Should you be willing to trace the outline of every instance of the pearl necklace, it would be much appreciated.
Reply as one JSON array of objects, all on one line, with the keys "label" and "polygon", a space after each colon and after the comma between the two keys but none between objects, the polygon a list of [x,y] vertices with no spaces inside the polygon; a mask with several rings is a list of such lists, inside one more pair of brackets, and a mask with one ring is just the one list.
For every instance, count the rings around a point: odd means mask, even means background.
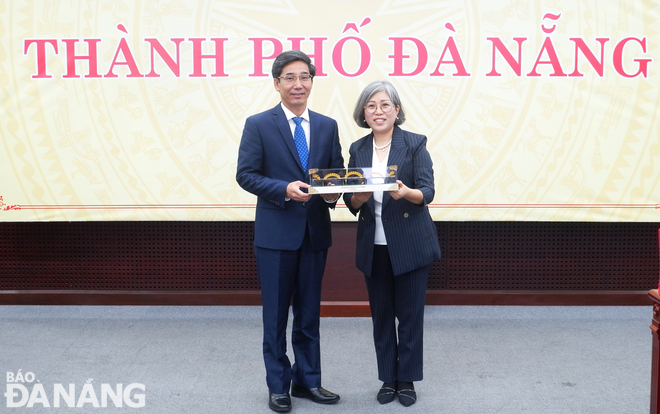
[{"label": "pearl necklace", "polygon": [[374,142],[374,148],[378,150],[385,151],[390,145],[392,141],[391,138],[389,142],[388,140],[388,143],[382,146],[377,146],[375,143],[375,139]]}]

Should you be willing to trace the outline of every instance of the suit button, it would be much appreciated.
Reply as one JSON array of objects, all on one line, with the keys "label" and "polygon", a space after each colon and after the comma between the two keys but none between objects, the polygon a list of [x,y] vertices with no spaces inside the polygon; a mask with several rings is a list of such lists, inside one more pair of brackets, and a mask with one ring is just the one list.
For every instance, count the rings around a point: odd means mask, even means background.
[{"label": "suit button", "polygon": [[409,214],[408,213],[404,213],[404,218],[408,218],[409,216]]}]

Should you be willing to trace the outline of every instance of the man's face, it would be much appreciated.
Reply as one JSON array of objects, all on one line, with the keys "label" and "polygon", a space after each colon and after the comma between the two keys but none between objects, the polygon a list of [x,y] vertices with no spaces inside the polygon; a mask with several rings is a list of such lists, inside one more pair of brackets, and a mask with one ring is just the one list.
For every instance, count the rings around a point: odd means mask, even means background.
[{"label": "man's face", "polygon": [[[313,82],[311,78],[306,82],[302,82],[298,77],[302,75],[309,75],[309,69],[307,64],[301,61],[295,61],[285,65],[279,79],[274,79],[274,85],[276,90],[280,93],[282,103],[295,114],[299,116],[303,113],[306,107],[308,98],[312,88]],[[293,77],[296,79],[292,82],[287,82],[284,77]]]}]

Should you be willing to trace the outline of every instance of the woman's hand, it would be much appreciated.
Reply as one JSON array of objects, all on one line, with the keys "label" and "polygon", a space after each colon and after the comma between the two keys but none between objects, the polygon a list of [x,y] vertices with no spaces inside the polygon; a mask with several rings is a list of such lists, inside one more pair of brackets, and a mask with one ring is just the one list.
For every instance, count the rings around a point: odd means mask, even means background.
[{"label": "woman's hand", "polygon": [[321,194],[322,198],[324,198],[325,201],[329,203],[332,203],[337,201],[341,195],[341,193],[333,193],[329,194]]},{"label": "woman's hand", "polygon": [[420,190],[416,189],[412,189],[407,186],[401,181],[397,179],[398,189],[394,191],[389,191],[390,196],[395,200],[405,199],[415,204],[422,204],[424,201],[423,194]]}]

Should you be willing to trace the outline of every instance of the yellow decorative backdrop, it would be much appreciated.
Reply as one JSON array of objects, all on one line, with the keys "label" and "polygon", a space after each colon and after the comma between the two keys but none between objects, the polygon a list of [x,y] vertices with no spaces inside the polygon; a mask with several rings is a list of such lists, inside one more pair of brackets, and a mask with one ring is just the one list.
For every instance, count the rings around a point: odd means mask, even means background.
[{"label": "yellow decorative backdrop", "polygon": [[[409,119],[403,127],[428,136],[436,177],[436,198],[430,207],[434,220],[660,221],[660,75],[660,7],[656,1],[485,1],[391,0],[369,1],[318,0],[164,1],[0,1],[0,221],[61,220],[253,220],[255,197],[239,188],[234,179],[237,150],[245,117],[274,106],[279,98],[268,75],[276,47],[299,48],[313,56],[322,73],[316,77],[309,108],[337,119],[346,158],[349,145],[368,131],[355,126],[350,115],[360,90],[373,79],[390,79],[399,90]],[[97,48],[92,71],[88,60],[78,58],[71,66],[66,54],[89,55],[91,44]],[[354,220],[342,205],[333,214],[333,220]],[[590,61],[572,39],[580,39],[594,53]],[[161,45],[171,61],[154,51],[153,44]],[[498,40],[510,53],[509,59],[495,46]],[[219,51],[222,61],[204,57]],[[603,62],[601,77],[597,62]]]}]

